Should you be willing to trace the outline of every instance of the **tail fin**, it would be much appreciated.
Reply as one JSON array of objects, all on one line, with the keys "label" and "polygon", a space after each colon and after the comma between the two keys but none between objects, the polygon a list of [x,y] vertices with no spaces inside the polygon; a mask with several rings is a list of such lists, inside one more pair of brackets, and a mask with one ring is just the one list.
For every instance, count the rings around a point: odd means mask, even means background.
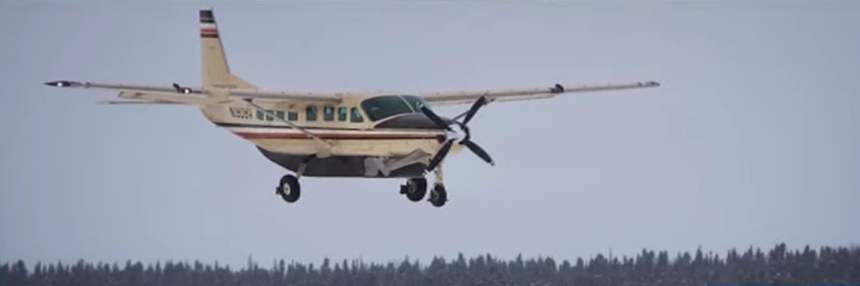
[{"label": "tail fin", "polygon": [[201,45],[202,81],[204,87],[235,88],[256,88],[255,86],[232,74],[230,72],[226,57],[212,9],[205,10],[201,9],[199,12]]}]

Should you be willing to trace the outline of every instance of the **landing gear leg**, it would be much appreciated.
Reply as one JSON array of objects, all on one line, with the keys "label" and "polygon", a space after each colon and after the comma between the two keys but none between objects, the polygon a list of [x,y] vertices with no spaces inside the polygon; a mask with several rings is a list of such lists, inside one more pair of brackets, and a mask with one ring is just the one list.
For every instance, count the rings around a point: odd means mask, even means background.
[{"label": "landing gear leg", "polygon": [[298,180],[304,172],[309,161],[316,157],[314,155],[310,155],[303,160],[297,171],[295,176],[293,175],[284,175],[280,180],[278,187],[276,187],[276,194],[281,196],[283,200],[289,203],[293,203],[297,201],[300,197],[301,192],[300,189],[300,185]]},{"label": "landing gear leg", "polygon": [[316,156],[315,154],[312,154],[303,159],[303,160],[296,172],[298,178],[299,177],[304,173],[308,163],[313,159],[317,157]]},{"label": "landing gear leg", "polygon": [[430,193],[430,196],[428,200],[432,205],[436,207],[440,207],[444,206],[447,201],[447,193],[444,186],[442,172],[442,166],[440,163],[435,170],[435,179],[434,186]]},{"label": "landing gear leg", "polygon": [[426,195],[427,191],[427,180],[422,177],[420,178],[412,178],[408,179],[405,185],[401,185],[400,193],[405,194],[410,201],[415,202],[421,201]]}]

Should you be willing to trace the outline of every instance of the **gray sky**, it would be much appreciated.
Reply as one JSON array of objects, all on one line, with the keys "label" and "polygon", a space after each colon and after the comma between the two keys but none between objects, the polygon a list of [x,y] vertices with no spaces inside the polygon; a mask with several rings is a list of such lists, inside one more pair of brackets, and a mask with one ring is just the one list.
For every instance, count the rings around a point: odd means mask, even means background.
[{"label": "gray sky", "polygon": [[[860,193],[860,80],[860,3],[848,1],[718,2],[687,4],[678,1],[614,4],[543,2],[306,2],[254,4],[92,4],[20,3],[0,2],[0,134],[0,260],[53,261],[198,260],[242,265],[250,255],[266,266],[275,258],[303,261],[362,258],[375,261],[410,258],[491,253],[503,257],[549,255],[564,260],[613,250],[614,255],[635,254],[644,248],[671,251],[703,249],[723,252],[730,247],[769,247],[781,241],[794,247],[857,243]],[[48,88],[42,82],[59,79],[197,85],[200,80],[197,8],[214,7],[232,72],[264,88],[314,91],[377,90],[415,91],[545,86],[557,82],[577,83],[650,80],[663,82],[662,88],[567,96],[551,100],[489,105],[470,124],[475,140],[491,153],[498,165],[491,167],[466,151],[448,159],[444,169],[451,202],[439,210],[426,203],[412,203],[398,193],[399,180],[303,178],[303,196],[297,204],[285,204],[273,191],[284,170],[267,160],[249,143],[208,123],[194,107],[100,106],[93,102],[115,96],[110,92]],[[440,110],[452,116],[468,106]]]}]

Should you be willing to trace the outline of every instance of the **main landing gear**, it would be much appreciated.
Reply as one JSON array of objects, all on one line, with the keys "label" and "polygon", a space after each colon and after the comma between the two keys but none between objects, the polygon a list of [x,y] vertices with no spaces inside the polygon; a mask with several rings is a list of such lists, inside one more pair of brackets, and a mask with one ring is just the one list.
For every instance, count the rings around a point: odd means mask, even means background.
[{"label": "main landing gear", "polygon": [[[412,178],[408,179],[405,185],[401,185],[400,189],[400,193],[405,195],[410,201],[415,202],[422,201],[426,196],[429,203],[436,207],[441,207],[445,205],[447,201],[447,193],[443,183],[442,169],[439,165],[435,170],[435,181],[431,189],[429,187],[429,197],[427,196],[428,190],[428,182],[424,177]],[[276,194],[282,197],[283,200],[289,203],[294,203],[299,200],[301,193],[299,179],[305,171],[308,162],[316,157],[310,156],[303,160],[296,172],[296,175],[287,174],[281,178],[279,184],[276,188]]]},{"label": "main landing gear", "polygon": [[[420,178],[411,178],[407,180],[406,184],[402,185],[401,184],[400,193],[405,195],[411,202],[419,202],[425,198],[428,190],[427,179],[422,177]],[[447,194],[442,179],[441,166],[435,170],[436,179],[430,193],[428,200],[434,207],[443,207],[447,201]]]},{"label": "main landing gear", "polygon": [[281,196],[283,200],[289,203],[293,203],[297,201],[300,197],[301,192],[300,185],[298,180],[301,176],[306,168],[308,162],[316,156],[312,155],[305,158],[302,162],[295,175],[284,175],[280,180],[278,187],[276,187],[276,194]]},{"label": "main landing gear", "polygon": [[300,189],[300,185],[298,181],[298,177],[291,175],[286,175],[281,178],[279,186],[276,189],[276,194],[280,195],[285,202],[292,203],[296,202],[299,198],[301,193]]}]

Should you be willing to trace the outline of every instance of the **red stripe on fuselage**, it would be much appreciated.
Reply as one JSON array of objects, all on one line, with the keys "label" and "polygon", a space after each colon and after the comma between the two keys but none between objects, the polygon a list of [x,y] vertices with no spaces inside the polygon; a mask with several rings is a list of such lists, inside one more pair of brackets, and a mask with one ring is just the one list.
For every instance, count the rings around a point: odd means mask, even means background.
[{"label": "red stripe on fuselage", "polygon": [[[372,139],[405,140],[436,139],[443,135],[417,134],[364,134],[357,133],[353,134],[314,134],[318,137],[324,139]],[[236,131],[235,134],[246,139],[311,139],[303,133],[271,133],[249,132]]]}]

